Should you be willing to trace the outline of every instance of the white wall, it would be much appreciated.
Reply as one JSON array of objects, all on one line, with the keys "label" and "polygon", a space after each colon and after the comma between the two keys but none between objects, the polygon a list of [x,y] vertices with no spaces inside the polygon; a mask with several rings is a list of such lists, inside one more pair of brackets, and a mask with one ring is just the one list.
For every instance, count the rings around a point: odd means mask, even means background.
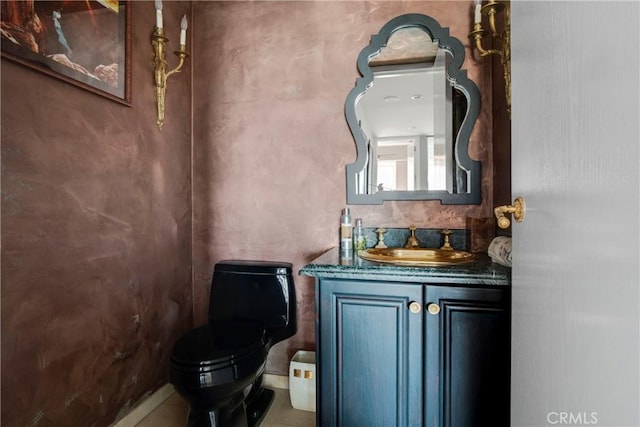
[{"label": "white wall", "polygon": [[523,195],[528,205],[525,222],[513,226],[514,248],[512,348],[512,426],[583,425],[614,426],[640,426],[640,315],[640,176],[638,171],[640,163],[640,65],[640,2],[513,1],[512,6],[512,57],[513,195]]}]

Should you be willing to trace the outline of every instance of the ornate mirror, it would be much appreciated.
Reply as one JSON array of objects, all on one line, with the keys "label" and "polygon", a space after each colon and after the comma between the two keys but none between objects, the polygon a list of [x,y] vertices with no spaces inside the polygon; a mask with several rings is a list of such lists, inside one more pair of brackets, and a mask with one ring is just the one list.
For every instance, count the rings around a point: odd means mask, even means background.
[{"label": "ornate mirror", "polygon": [[379,34],[372,36],[370,44],[361,51],[357,61],[358,69],[362,77],[358,78],[345,103],[345,114],[357,147],[357,160],[346,167],[347,181],[347,204],[380,204],[387,200],[440,200],[442,204],[481,204],[481,162],[470,159],[468,152],[469,138],[479,112],[480,98],[478,89],[461,68],[465,56],[462,42],[449,35],[449,29],[441,27],[433,18],[419,14],[407,14],[395,18],[384,25]]}]

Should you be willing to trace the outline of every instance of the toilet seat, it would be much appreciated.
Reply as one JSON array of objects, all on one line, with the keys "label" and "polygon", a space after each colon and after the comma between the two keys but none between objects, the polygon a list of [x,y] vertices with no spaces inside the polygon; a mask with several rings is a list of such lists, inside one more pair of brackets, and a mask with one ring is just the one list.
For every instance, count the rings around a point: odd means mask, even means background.
[{"label": "toilet seat", "polygon": [[[201,376],[205,373],[235,367],[230,374],[236,377],[237,366],[244,363],[255,364],[256,357],[260,362],[264,361],[266,354],[266,336],[264,326],[254,322],[232,321],[219,321],[201,326],[186,333],[175,345],[171,354],[171,364],[173,369],[185,374],[197,374]],[[225,378],[229,375],[221,375]]]}]

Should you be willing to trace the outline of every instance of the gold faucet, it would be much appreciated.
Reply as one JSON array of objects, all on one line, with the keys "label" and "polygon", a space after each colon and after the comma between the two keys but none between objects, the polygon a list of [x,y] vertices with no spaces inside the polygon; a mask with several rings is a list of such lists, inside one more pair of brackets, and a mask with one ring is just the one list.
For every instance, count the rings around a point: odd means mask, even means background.
[{"label": "gold faucet", "polygon": [[374,231],[377,233],[378,237],[378,242],[375,248],[387,248],[387,246],[384,242],[384,234],[385,234],[387,230],[383,228],[379,228]]},{"label": "gold faucet", "polygon": [[449,238],[449,236],[453,233],[451,230],[447,229],[443,229],[439,232],[443,235],[444,239],[444,243],[442,247],[439,249],[446,250],[453,250],[453,248],[450,243]]},{"label": "gold faucet", "polygon": [[419,242],[415,235],[415,231],[416,229],[415,225],[411,225],[409,228],[410,232],[411,230],[411,234],[408,238],[406,243],[405,248],[418,248],[419,246]]}]

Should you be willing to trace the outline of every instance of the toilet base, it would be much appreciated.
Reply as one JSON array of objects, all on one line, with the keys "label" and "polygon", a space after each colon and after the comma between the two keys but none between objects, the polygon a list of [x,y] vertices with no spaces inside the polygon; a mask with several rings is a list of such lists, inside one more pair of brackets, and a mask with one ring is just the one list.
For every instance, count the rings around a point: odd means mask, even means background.
[{"label": "toilet base", "polygon": [[257,392],[246,401],[242,400],[233,404],[225,405],[224,407],[210,411],[200,411],[190,408],[188,418],[187,427],[255,427],[259,425],[265,416],[274,399],[274,391],[268,389],[260,388]]},{"label": "toilet base", "polygon": [[247,413],[248,427],[258,426],[265,416],[273,401],[275,394],[273,390],[262,388],[260,393],[259,393],[247,404]]}]

